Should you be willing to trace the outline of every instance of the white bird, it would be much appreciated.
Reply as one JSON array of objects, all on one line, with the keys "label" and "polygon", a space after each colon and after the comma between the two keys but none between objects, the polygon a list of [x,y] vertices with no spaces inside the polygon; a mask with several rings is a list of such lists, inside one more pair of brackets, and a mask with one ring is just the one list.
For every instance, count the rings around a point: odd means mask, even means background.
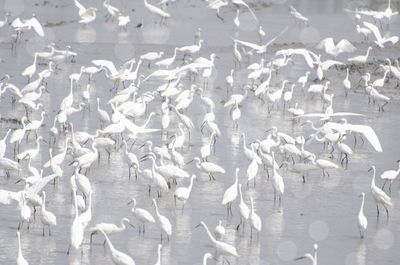
[{"label": "white bird", "polygon": [[346,68],[346,76],[344,80],[343,81],[343,85],[345,89],[345,94],[347,97],[348,92],[351,88],[351,83],[349,79],[349,68]]},{"label": "white bird", "polygon": [[389,69],[385,71],[383,77],[374,81],[372,84],[373,87],[383,87],[384,84],[386,79],[387,74],[391,71]]},{"label": "white bird", "polygon": [[315,153],[311,155],[312,163],[321,169],[322,169],[323,175],[324,177],[326,173],[329,177],[329,173],[325,170],[330,169],[336,169],[340,167],[336,164],[328,160],[322,159],[316,159]]},{"label": "white bird", "polygon": [[219,173],[221,174],[225,174],[225,169],[218,165],[214,163],[205,161],[203,162],[200,161],[200,158],[196,157],[194,157],[193,160],[195,161],[196,165],[197,168],[202,170],[205,173],[209,175],[210,181],[211,179],[215,180],[214,175],[215,174]]},{"label": "white bird", "polygon": [[162,19],[169,18],[171,15],[163,10],[155,6],[148,3],[147,0],[144,0],[144,4],[147,10],[154,14],[155,14],[161,17]]},{"label": "white bird", "polygon": [[119,9],[115,7],[110,4],[110,0],[105,0],[103,3],[103,7],[107,10],[108,14],[106,16],[106,21],[113,18],[117,17],[118,14],[120,14],[120,10]]},{"label": "white bird", "polygon": [[248,219],[249,218],[250,210],[248,206],[246,204],[243,199],[242,190],[241,191],[242,185],[243,184],[238,184],[238,188],[240,199],[239,207],[240,217],[240,222],[236,228],[238,231],[240,226],[243,222],[243,229],[245,224],[245,223]]},{"label": "white bird", "polygon": [[11,25],[18,33],[19,34],[30,30],[33,28],[36,33],[41,37],[44,37],[45,33],[44,34],[43,28],[39,21],[36,18],[34,14],[33,13],[33,17],[29,19],[23,20],[22,20],[19,18],[14,19],[14,20],[11,24]]},{"label": "white bird", "polygon": [[104,236],[110,251],[111,257],[112,260],[115,265],[135,265],[135,263],[133,259],[131,257],[124,253],[115,249],[113,245],[109,239],[106,233],[104,232],[100,229],[100,231]]},{"label": "white bird", "polygon": [[355,57],[347,58],[348,62],[358,64],[363,64],[367,62],[369,54],[372,49],[372,47],[368,47],[366,55],[360,55]]},{"label": "white bird", "polygon": [[182,52],[186,55],[187,54],[191,55],[199,52],[202,46],[203,40],[199,40],[198,45],[194,45],[184,46],[177,49]]},{"label": "white bird", "polygon": [[25,258],[23,256],[21,246],[20,232],[18,230],[17,232],[18,249],[17,264],[18,265],[29,265]]},{"label": "white bird", "polygon": [[[133,206],[131,210],[133,214],[138,220],[141,224],[139,227],[139,233],[143,232],[143,235],[145,232],[145,224],[148,223],[154,224],[155,222],[155,220],[153,216],[146,210],[141,208],[137,208],[136,205],[136,199],[134,198],[132,198],[130,202],[127,204],[133,203]],[[144,225],[143,226],[143,227],[140,226]]]},{"label": "white bird", "polygon": [[56,226],[57,222],[56,221],[56,217],[52,212],[48,211],[47,211],[45,206],[46,204],[45,199],[46,201],[46,196],[45,191],[42,191],[42,197],[41,213],[40,218],[43,225],[43,237],[45,234],[45,226],[48,226],[49,228],[49,235],[51,235],[51,232],[50,227],[52,226]]},{"label": "white bird", "polygon": [[235,175],[235,182],[225,191],[223,196],[222,205],[227,205],[227,212],[228,216],[230,213],[232,216],[232,202],[237,198],[238,192],[238,188],[239,168],[236,168]]},{"label": "white bird", "polygon": [[377,215],[379,218],[379,205],[381,205],[385,208],[387,215],[388,219],[389,218],[389,214],[388,207],[392,206],[392,202],[390,197],[381,189],[375,185],[375,179],[376,171],[375,166],[372,166],[370,170],[369,171],[372,169],[373,171],[373,175],[371,185],[371,192],[376,203],[377,211]]},{"label": "white bird", "polygon": [[365,216],[363,211],[364,207],[365,198],[365,194],[363,191],[360,195],[362,198],[361,206],[358,215],[358,225],[361,239],[362,238],[364,238],[364,234],[367,228],[367,220]]},{"label": "white bird", "polygon": [[351,53],[355,51],[356,49],[348,40],[344,39],[340,41],[335,45],[333,38],[329,37],[322,40],[317,46],[318,49],[324,49],[326,53],[327,53],[334,56],[335,57],[342,53],[346,52],[347,53]]},{"label": "white bird", "polygon": [[252,236],[252,232],[254,228],[258,233],[260,232],[262,228],[262,224],[261,219],[257,213],[255,213],[254,204],[253,198],[250,195],[250,212],[249,217],[251,229],[251,238]]},{"label": "white bird", "polygon": [[126,31],[127,27],[127,26],[131,21],[129,16],[128,15],[126,16],[122,16],[122,14],[120,13],[117,18],[118,18],[118,26],[122,29]]},{"label": "white bird", "polygon": [[363,23],[367,28],[371,30],[375,37],[375,42],[380,48],[384,48],[384,44],[388,42],[390,42],[394,45],[395,44],[399,41],[399,37],[397,36],[386,37],[382,37],[380,32],[378,28],[374,24],[364,21]]},{"label": "white bird", "polygon": [[220,241],[216,240],[211,233],[206,225],[202,220],[199,225],[196,226],[196,228],[200,226],[203,226],[205,229],[209,237],[212,242],[215,249],[215,258],[217,259],[221,256],[230,256],[239,257],[239,255],[235,247],[227,243]]},{"label": "white bird", "polygon": [[397,161],[398,165],[398,169],[396,170],[388,170],[383,172],[380,177],[381,177],[381,179],[385,181],[382,187],[382,189],[383,189],[387,181],[391,182],[390,183],[389,190],[389,192],[391,192],[391,188],[393,181],[397,178],[400,173],[400,160]]},{"label": "white bird", "polygon": [[282,177],[277,171],[274,153],[273,151],[271,152],[272,158],[272,166],[273,172],[271,180],[271,183],[274,190],[274,203],[276,200],[277,195],[279,198],[279,202],[281,205],[281,197],[283,196],[284,192],[284,182]]},{"label": "white bird", "polygon": [[371,31],[367,28],[361,27],[361,26],[357,24],[356,27],[357,33],[362,34],[364,36],[364,40],[367,40],[369,35],[371,34]]},{"label": "white bird", "polygon": [[305,75],[300,77],[299,77],[297,82],[301,84],[303,89],[304,89],[306,83],[307,83],[309,75],[310,75],[310,73],[308,70]]},{"label": "white bird", "polygon": [[35,148],[26,150],[20,153],[16,156],[18,160],[28,159],[27,158],[33,159],[39,154],[40,148],[40,141],[44,140],[43,139],[42,136],[39,136],[36,140],[36,146]]},{"label": "white bird", "polygon": [[303,259],[308,259],[312,261],[312,265],[317,265],[317,255],[318,245],[316,244],[314,244],[314,255],[313,255],[309,253],[307,253],[303,256],[296,258],[295,261]]},{"label": "white bird", "polygon": [[175,204],[176,206],[176,199],[177,199],[183,202],[182,211],[184,208],[184,206],[187,200],[189,199],[191,191],[193,186],[193,182],[196,177],[196,175],[192,175],[190,179],[190,183],[188,187],[180,187],[176,189],[174,193]]},{"label": "white bird", "polygon": [[214,230],[214,234],[217,240],[222,239],[224,237],[225,233],[225,229],[222,224],[222,222],[223,221],[219,220],[218,224],[215,228]]},{"label": "white bird", "polygon": [[156,211],[156,215],[158,220],[159,225],[161,229],[161,241],[162,239],[162,232],[164,232],[167,236],[168,242],[169,240],[169,239],[172,234],[172,226],[168,218],[164,216],[159,213],[157,204],[155,199],[153,199],[153,203]]},{"label": "white bird", "polygon": [[100,230],[104,232],[105,234],[110,235],[122,232],[123,231],[127,228],[126,227],[125,223],[126,223],[132,226],[130,223],[130,220],[127,218],[122,218],[120,221],[120,226],[115,225],[117,224],[109,223],[99,223],[95,225],[95,226],[88,229],[88,232],[90,232],[90,244],[92,241],[92,236],[97,233],[101,231]]},{"label": "white bird", "polygon": [[81,246],[83,241],[84,235],[84,227],[80,218],[79,218],[77,201],[76,197],[76,193],[77,192],[73,191],[73,198],[74,204],[75,216],[70,229],[70,244],[66,254],[69,254],[70,252],[71,247],[76,250],[78,250]]},{"label": "white bird", "polygon": [[24,76],[28,77],[28,84],[30,80],[35,73],[36,71],[37,54],[38,53],[35,53],[34,58],[33,64],[29,66],[24,69],[21,75]]}]

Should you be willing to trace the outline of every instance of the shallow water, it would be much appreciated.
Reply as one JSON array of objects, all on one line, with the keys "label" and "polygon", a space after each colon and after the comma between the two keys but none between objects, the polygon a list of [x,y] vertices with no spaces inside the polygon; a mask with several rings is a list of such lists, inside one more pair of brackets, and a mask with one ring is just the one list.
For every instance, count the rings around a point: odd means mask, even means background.
[{"label": "shallow water", "polygon": [[[213,51],[219,55],[213,76],[208,82],[206,93],[216,104],[216,120],[223,136],[217,140],[215,154],[211,160],[223,166],[227,172],[223,175],[216,175],[216,181],[208,181],[208,177],[199,173],[192,162],[184,167],[187,171],[198,176],[184,211],[174,205],[173,189],[158,200],[160,212],[169,218],[173,227],[173,235],[169,242],[163,241],[162,264],[201,264],[203,253],[214,251],[203,228],[194,228],[203,219],[212,231],[221,219],[226,229],[225,241],[235,245],[240,255],[237,259],[228,258],[231,264],[309,264],[305,261],[293,262],[294,258],[312,250],[313,243],[319,243],[318,258],[322,264],[395,264],[399,258],[400,189],[397,182],[393,183],[391,195],[394,203],[389,222],[384,213],[377,221],[375,204],[370,193],[371,174],[367,170],[375,164],[379,174],[384,170],[396,168],[400,147],[397,139],[400,126],[398,89],[394,80],[389,80],[382,92],[392,98],[384,113],[378,111],[377,107],[369,104],[362,88],[344,97],[342,83],[346,71],[329,70],[326,75],[331,81],[331,90],[335,95],[334,110],[356,112],[366,116],[348,118],[350,123],[371,125],[381,141],[384,153],[376,153],[368,143],[357,146],[347,169],[331,170],[330,177],[322,177],[319,170],[310,173],[305,184],[301,183],[301,177],[282,169],[285,185],[285,193],[281,207],[274,206],[273,191],[264,171],[260,169],[254,188],[252,182],[247,189],[245,172],[249,163],[243,153],[241,134],[246,133],[247,143],[266,136],[265,130],[275,126],[292,136],[308,135],[313,131],[308,127],[292,122],[288,113],[283,111],[283,102],[269,114],[265,105],[251,93],[241,107],[242,116],[238,131],[233,131],[229,113],[222,103],[226,98],[225,77],[234,66],[231,36],[248,41],[257,42],[256,25],[249,14],[243,11],[240,20],[242,25],[239,31],[233,32],[234,8],[221,8],[221,15],[227,22],[221,23],[203,1],[180,1],[167,8],[174,17],[161,26],[154,23],[157,19],[149,16],[141,1],[112,1],[113,5],[121,8],[131,16],[132,23],[126,32],[119,32],[114,23],[104,23],[102,4],[85,1],[85,5],[98,7],[101,12],[96,21],[85,28],[73,21],[77,19],[77,11],[72,2],[52,1],[45,6],[25,1],[22,10],[19,1],[6,1],[4,6],[0,4],[0,14],[5,10],[24,11],[23,16],[27,17],[34,11],[41,23],[69,22],[45,28],[46,37],[41,39],[29,33],[24,36],[25,41],[11,54],[9,47],[9,32],[1,30],[0,56],[6,63],[0,63],[0,73],[10,73],[12,83],[22,88],[26,81],[19,73],[33,61],[33,53],[53,41],[63,49],[69,43],[78,54],[75,64],[60,64],[61,69],[48,82],[48,92],[40,98],[48,114],[40,133],[46,140],[61,101],[69,92],[68,75],[79,71],[81,65],[89,66],[92,59],[112,59],[116,65],[149,51],[163,50],[169,57],[175,47],[193,43],[193,36],[198,27],[202,27],[205,44],[200,54],[207,58]],[[146,184],[141,178],[128,180],[128,169],[124,163],[122,151],[112,151],[110,162],[102,150],[100,164],[95,163],[88,174],[94,189],[91,226],[101,222],[118,222],[123,217],[129,217],[137,227],[110,237],[116,248],[132,256],[137,264],[154,264],[160,237],[157,225],[146,226],[144,238],[138,234],[138,222],[134,218],[127,203],[131,197],[137,198],[138,206],[154,212],[150,198],[157,196],[154,189],[149,197]],[[347,38],[355,43],[358,49],[354,54],[363,54],[369,45],[356,35],[353,19],[342,11],[348,1],[315,1],[275,1],[262,5],[258,3],[255,8],[269,40],[288,25],[289,29],[268,52],[267,58],[271,59],[276,50],[296,46],[305,41],[310,48],[321,38],[332,36],[336,39]],[[42,227],[38,217],[28,230],[22,229],[22,247],[25,258],[32,264],[111,264],[109,254],[103,255],[102,236],[95,236],[93,247],[89,247],[89,235],[84,236],[83,255],[73,251],[68,257],[69,231],[73,218],[69,180],[73,170],[70,156],[63,167],[64,175],[55,186],[50,185],[45,188],[47,196],[47,208],[57,216],[57,226],[52,229],[52,237],[42,237]],[[261,233],[251,239],[249,226],[244,233],[234,230],[239,221],[238,202],[233,204],[233,218],[226,218],[226,208],[221,205],[223,191],[232,184],[236,167],[240,168],[240,178],[246,203],[253,197],[263,225]],[[14,264],[17,253],[16,232],[20,215],[14,205],[0,206],[0,264]],[[94,132],[100,125],[97,116],[95,98],[99,97],[110,114],[112,109],[104,103],[115,93],[109,91],[113,84],[101,74],[97,74],[91,92],[91,111],[73,114],[70,118],[76,130]],[[186,143],[183,152],[186,162],[198,155],[200,146],[208,140],[208,134],[201,135],[199,128],[206,109],[197,94],[186,114],[191,117],[196,126],[191,135],[191,143]],[[279,87],[282,79],[294,81],[307,70],[299,58],[295,63],[281,69],[278,76],[274,76],[272,83]],[[317,98],[312,99],[298,88],[291,103],[298,102],[306,113],[323,111],[323,102]],[[361,191],[367,192],[365,210],[369,223],[365,239],[360,240],[356,223],[360,202],[358,196]],[[25,112],[21,105],[11,105],[10,95],[7,91],[1,98],[1,118],[21,118]],[[156,133],[140,137],[132,149],[140,158],[146,150],[137,148],[148,139],[159,145],[170,141],[167,136]],[[294,24],[287,11],[289,4],[294,4],[298,10],[310,18],[310,27],[301,27]],[[372,61],[397,56],[399,48],[389,46],[384,50],[373,49]],[[0,178],[0,188],[15,191],[23,189],[23,183],[14,184],[17,178],[15,172],[10,179]],[[248,70],[237,69],[235,93],[242,93]],[[34,164],[38,168],[49,159],[47,144],[43,143],[41,151]],[[320,144],[313,142],[306,149],[326,157]],[[75,103],[80,102],[82,89],[86,87],[87,77],[83,76],[80,89],[75,90]],[[141,91],[152,90],[161,83],[150,80],[141,86]],[[391,35],[400,35],[399,21],[394,19],[390,27]],[[159,111],[160,97],[148,105],[148,111]],[[160,128],[160,116],[156,115],[149,124],[150,128]],[[16,128],[18,125],[2,122],[0,135],[4,135],[9,127]],[[23,141],[21,151],[35,144],[32,134],[28,143]],[[8,143],[6,157],[13,158],[13,147]],[[377,8],[386,5],[383,0],[366,6]],[[177,127],[177,117],[171,112],[173,132]],[[358,82],[359,74],[355,71],[351,77],[352,85]],[[135,25],[144,17],[144,29],[136,29]],[[65,136],[57,141],[57,154],[63,145]],[[144,65],[140,72],[146,75],[151,71]],[[353,137],[349,136],[345,142],[353,147]],[[31,119],[40,119],[39,111],[31,115]],[[141,163],[142,169],[149,167],[150,162]],[[179,185],[187,186],[190,182],[184,179]],[[377,63],[366,69],[372,73]],[[196,82],[201,86],[204,81],[197,77]],[[378,71],[371,79],[382,77]],[[343,60],[348,55],[341,55],[336,59]],[[25,177],[28,171],[24,169],[20,174]],[[137,124],[143,124],[144,119],[137,119]],[[355,0],[348,5],[358,6]],[[183,82],[189,87],[189,79]],[[47,168],[43,174],[50,174]]]}]

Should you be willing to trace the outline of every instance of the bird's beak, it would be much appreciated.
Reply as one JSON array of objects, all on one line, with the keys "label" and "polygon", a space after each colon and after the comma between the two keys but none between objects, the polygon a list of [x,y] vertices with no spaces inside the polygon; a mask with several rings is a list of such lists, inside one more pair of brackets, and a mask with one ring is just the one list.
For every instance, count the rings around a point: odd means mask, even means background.
[{"label": "bird's beak", "polygon": [[369,173],[372,169],[372,166],[368,171]]},{"label": "bird's beak", "polygon": [[129,222],[128,224],[133,228],[135,228],[135,226]]},{"label": "bird's beak", "polygon": [[186,161],[186,165],[187,165],[193,162],[195,160],[193,159],[191,160],[187,162]]},{"label": "bird's beak", "polygon": [[127,204],[128,205],[130,205],[133,201],[134,200],[130,200]]},{"label": "bird's beak", "polygon": [[362,194],[359,194],[358,197],[362,197]]},{"label": "bird's beak", "polygon": [[148,159],[149,155],[150,154],[147,154],[145,155],[140,158],[140,162],[142,162]]},{"label": "bird's beak", "polygon": [[141,149],[147,144],[145,143],[143,144],[138,148]]},{"label": "bird's beak", "polygon": [[16,184],[22,181],[22,179],[20,179],[16,181],[15,184]]},{"label": "bird's beak", "polygon": [[197,228],[201,226],[201,224],[199,224],[194,227]]}]

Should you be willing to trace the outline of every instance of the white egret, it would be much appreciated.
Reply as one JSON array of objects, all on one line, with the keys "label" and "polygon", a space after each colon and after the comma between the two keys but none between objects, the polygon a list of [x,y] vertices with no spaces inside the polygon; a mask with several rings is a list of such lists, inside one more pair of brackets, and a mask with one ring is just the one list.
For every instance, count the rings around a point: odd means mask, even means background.
[{"label": "white egret", "polygon": [[182,209],[183,211],[186,202],[189,198],[193,186],[193,182],[196,177],[196,175],[192,175],[190,179],[190,183],[188,187],[180,187],[176,189],[174,193],[175,204],[176,206],[176,199],[177,199],[183,202]]},{"label": "white egret", "polygon": [[228,216],[230,213],[232,216],[232,202],[237,198],[238,192],[238,184],[239,172],[239,168],[236,168],[235,175],[235,182],[225,191],[223,196],[222,205],[227,205],[227,212]]},{"label": "white egret", "polygon": [[42,197],[41,214],[40,218],[43,225],[43,237],[45,234],[45,226],[48,226],[49,228],[49,237],[51,234],[50,226],[56,226],[57,222],[56,221],[56,217],[52,212],[48,211],[47,211],[45,206],[46,204],[45,199],[46,201],[46,196],[45,191],[42,191]]},{"label": "white egret", "polygon": [[147,9],[152,13],[157,15],[161,17],[162,19],[161,21],[166,18],[169,18],[171,15],[163,10],[155,6],[148,3],[147,0],[144,0],[144,4],[146,8]]},{"label": "white egret", "polygon": [[193,160],[195,161],[196,165],[197,168],[202,170],[204,173],[208,174],[210,181],[211,179],[215,180],[214,174],[220,173],[221,174],[225,174],[225,169],[218,165],[214,163],[205,161],[203,162],[202,163],[198,157],[194,157]]},{"label": "white egret", "polygon": [[113,245],[109,239],[106,233],[104,232],[101,229],[99,230],[104,236],[110,251],[111,257],[112,260],[115,265],[135,265],[135,263],[133,259],[129,256],[126,254],[115,249]]},{"label": "white egret", "polygon": [[378,28],[374,24],[364,21],[363,23],[367,28],[371,30],[374,35],[375,39],[376,39],[375,42],[380,48],[384,48],[384,44],[388,42],[390,42],[394,45],[395,44],[399,41],[399,37],[397,36],[386,37],[382,37],[382,36]]},{"label": "white egret", "polygon": [[101,231],[100,230],[104,232],[105,234],[110,235],[122,232],[126,229],[126,227],[125,223],[129,224],[129,225],[133,226],[128,218],[122,218],[120,221],[120,226],[115,225],[117,224],[109,223],[99,223],[94,226],[89,228],[88,231],[89,233],[90,231],[90,242],[91,244],[92,240],[93,235],[94,235]]},{"label": "white egret", "polygon": [[355,51],[356,49],[348,40],[344,39],[340,41],[335,45],[333,38],[329,37],[322,40],[317,46],[318,49],[324,49],[326,53],[327,53],[334,56],[335,57],[342,53],[346,52],[347,53],[351,53]]},{"label": "white egret", "polygon": [[155,199],[153,199],[153,203],[155,208],[156,214],[160,228],[161,228],[161,242],[162,240],[162,233],[164,232],[167,236],[168,242],[169,240],[169,239],[172,234],[172,226],[168,218],[164,216],[159,213],[157,204]]},{"label": "white egret", "polygon": [[367,52],[365,56],[364,55],[360,55],[355,57],[347,58],[348,62],[356,64],[362,64],[367,62],[369,54],[372,49],[372,47],[368,47]]},{"label": "white egret", "polygon": [[223,225],[222,226],[222,222],[223,221],[219,220],[218,224],[215,228],[214,230],[214,234],[217,240],[222,239],[224,237],[225,233],[225,229]]},{"label": "white egret", "polygon": [[279,198],[279,204],[281,204],[281,199],[284,193],[284,182],[282,177],[277,171],[275,159],[274,152],[271,152],[272,158],[272,166],[273,172],[271,180],[271,183],[274,190],[274,203],[276,200],[277,195]]},{"label": "white egret", "polygon": [[397,160],[398,165],[398,169],[396,170],[389,170],[385,171],[380,175],[381,179],[385,181],[382,187],[383,190],[385,186],[388,180],[390,182],[389,191],[390,192],[391,192],[391,188],[393,181],[397,178],[400,173],[400,160]]},{"label": "white egret", "polygon": [[363,211],[364,207],[365,198],[365,194],[363,191],[360,195],[362,198],[361,206],[358,215],[358,225],[361,239],[362,238],[364,238],[364,234],[367,228],[367,220],[365,216]]},{"label": "white egret", "polygon": [[136,205],[136,199],[134,198],[132,198],[130,202],[127,204],[133,203],[133,206],[131,210],[133,214],[138,220],[141,224],[139,227],[139,235],[142,231],[143,235],[145,232],[145,225],[146,223],[153,224],[155,223],[155,220],[153,216],[146,210],[141,208],[137,208]]},{"label": "white egret", "polygon": [[221,256],[230,256],[239,257],[239,255],[235,247],[227,243],[220,241],[216,240],[211,233],[206,225],[202,220],[199,225],[196,226],[196,228],[200,226],[203,226],[205,229],[209,237],[212,242],[216,252],[216,257],[214,258],[218,259]]},{"label": "white egret", "polygon": [[387,218],[389,218],[389,214],[388,207],[392,206],[392,202],[390,197],[381,189],[375,185],[375,179],[376,171],[375,166],[372,166],[370,170],[369,171],[373,170],[373,173],[371,185],[371,192],[376,203],[377,211],[377,217],[379,217],[379,205],[382,205],[385,209],[387,214]]},{"label": "white egret", "polygon": [[241,224],[243,223],[243,230],[245,225],[249,217],[250,211],[250,210],[246,203],[244,202],[242,192],[242,184],[238,184],[238,188],[240,199],[239,207],[240,217],[240,223],[237,225],[236,230],[239,230]]}]

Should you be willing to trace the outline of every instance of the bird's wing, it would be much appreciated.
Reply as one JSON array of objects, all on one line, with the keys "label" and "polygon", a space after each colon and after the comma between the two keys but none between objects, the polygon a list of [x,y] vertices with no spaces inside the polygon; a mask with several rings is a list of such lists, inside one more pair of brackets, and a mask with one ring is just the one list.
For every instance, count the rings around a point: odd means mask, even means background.
[{"label": "bird's wing", "polygon": [[306,114],[300,115],[297,117],[326,117],[328,116],[324,113],[310,113]]},{"label": "bird's wing", "polygon": [[330,115],[331,116],[336,116],[334,117],[339,116],[364,116],[366,115],[356,113],[346,112],[336,112]]},{"label": "bird's wing", "polygon": [[356,47],[349,41],[345,39],[343,39],[335,46],[339,49],[344,52],[351,53],[355,51],[356,49]]},{"label": "bird's wing", "polygon": [[255,14],[253,10],[249,7],[249,5],[242,0],[232,0],[232,2],[233,4],[245,6],[250,12],[256,21],[258,21],[258,19]]},{"label": "bird's wing", "polygon": [[314,64],[314,61],[310,54],[309,50],[308,50],[304,48],[298,48],[300,49],[295,49],[293,50],[293,54],[302,55],[306,61],[309,67],[312,68],[313,68]]},{"label": "bird's wing", "polygon": [[114,65],[112,61],[106,60],[94,60],[91,62],[97,66],[103,66],[107,68],[113,76],[118,75],[119,73]]},{"label": "bird's wing", "polygon": [[375,132],[370,126],[364,125],[357,125],[347,124],[349,130],[356,132],[361,133],[365,136],[370,143],[377,152],[383,152],[380,142]]},{"label": "bird's wing", "polygon": [[34,17],[32,17],[32,18],[28,20],[28,22],[34,29],[39,36],[44,37],[44,33],[43,28],[39,21]]},{"label": "bird's wing", "polygon": [[37,194],[52,180],[58,176],[57,174],[51,174],[51,175],[44,177],[31,186],[26,190],[26,193],[28,197],[31,197]]},{"label": "bird's wing", "polygon": [[324,71],[328,70],[331,66],[336,65],[343,65],[344,63],[338,61],[332,60],[327,60],[323,62],[322,63],[322,70]]},{"label": "bird's wing", "polygon": [[11,26],[17,28],[25,26],[24,22],[23,24],[22,21],[19,19],[21,18],[16,18],[16,20],[15,18],[11,24]]},{"label": "bird's wing", "polygon": [[288,30],[288,26],[284,28],[278,35],[273,38],[268,42],[264,45],[263,44],[262,48],[266,47],[265,48],[267,47],[274,42],[274,41]]},{"label": "bird's wing", "polygon": [[315,47],[318,49],[325,49],[326,52],[330,51],[336,48],[335,47],[335,46],[333,38],[329,37],[324,39]]},{"label": "bird's wing", "polygon": [[384,40],[382,41],[383,43],[390,42],[394,45],[395,44],[399,41],[399,37],[397,36],[390,36],[392,37],[384,38]]},{"label": "bird's wing", "polygon": [[262,48],[262,46],[252,43],[244,41],[238,40],[239,39],[234,39],[234,41],[242,45],[250,48],[256,50],[261,50]]},{"label": "bird's wing", "polygon": [[378,42],[382,42],[382,37],[380,32],[378,28],[374,24],[364,21],[363,23],[366,27],[372,31],[375,37]]}]

